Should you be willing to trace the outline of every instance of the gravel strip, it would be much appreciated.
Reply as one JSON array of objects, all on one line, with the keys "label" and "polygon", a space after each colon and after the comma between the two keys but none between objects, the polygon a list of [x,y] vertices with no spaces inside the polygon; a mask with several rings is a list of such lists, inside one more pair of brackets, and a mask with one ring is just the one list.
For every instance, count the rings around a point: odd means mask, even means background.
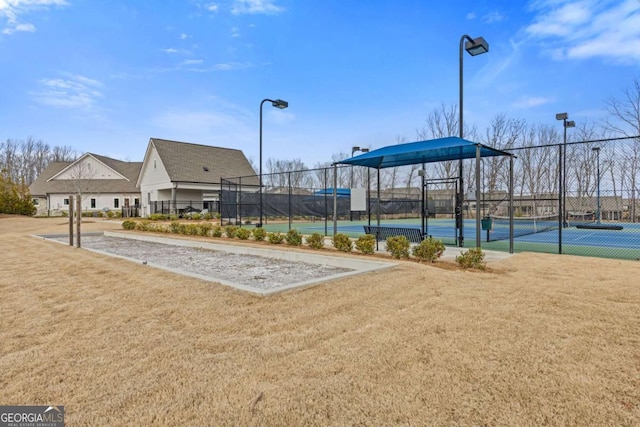
[{"label": "gravel strip", "polygon": [[[148,263],[163,265],[168,267],[217,279],[229,281],[262,290],[269,290],[299,282],[315,279],[319,279],[344,272],[355,271],[351,269],[303,262],[295,262],[253,255],[244,255],[198,248],[192,248],[152,242],[113,237],[92,235],[83,235],[82,240],[83,247],[117,255]],[[56,238],[60,241],[68,241],[68,238]]]}]

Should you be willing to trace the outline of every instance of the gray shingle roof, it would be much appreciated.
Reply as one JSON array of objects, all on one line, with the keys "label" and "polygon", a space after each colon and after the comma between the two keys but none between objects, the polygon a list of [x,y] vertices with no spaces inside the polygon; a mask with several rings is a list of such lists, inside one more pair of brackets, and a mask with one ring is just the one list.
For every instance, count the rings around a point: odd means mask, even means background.
[{"label": "gray shingle roof", "polygon": [[259,182],[251,165],[241,150],[174,141],[155,138],[150,139],[155,147],[172,182],[220,183],[221,177],[228,177],[251,176],[252,178],[243,179],[243,183],[255,185]]},{"label": "gray shingle roof", "polygon": [[128,181],[123,179],[100,179],[82,180],[78,181],[74,180],[48,180],[60,172],[65,168],[72,164],[72,162],[59,162],[49,163],[45,169],[29,187],[30,194],[33,196],[42,196],[55,193],[67,194],[76,193],[78,187],[91,189],[87,192],[98,194],[105,193],[139,193],[139,189],[136,188],[136,182],[142,166],[142,162],[125,162],[107,157],[94,154],[88,153],[128,179]]}]

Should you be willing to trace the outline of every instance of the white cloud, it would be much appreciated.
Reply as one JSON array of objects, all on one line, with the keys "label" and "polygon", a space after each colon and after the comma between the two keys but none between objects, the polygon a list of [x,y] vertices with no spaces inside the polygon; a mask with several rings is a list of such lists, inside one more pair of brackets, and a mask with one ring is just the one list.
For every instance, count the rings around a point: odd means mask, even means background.
[{"label": "white cloud", "polygon": [[182,62],[181,65],[196,65],[204,63],[204,60],[200,59],[190,59]]},{"label": "white cloud", "polygon": [[237,27],[233,27],[231,30],[231,37],[236,38],[236,37],[240,37],[240,33],[238,28]]},{"label": "white cloud", "polygon": [[99,90],[103,87],[102,82],[79,75],[69,75],[64,78],[53,78],[41,79],[38,83],[39,89],[30,93],[37,102],[46,106],[57,108],[64,108],[92,110],[95,106],[97,99],[102,97],[102,92]]},{"label": "white cloud", "polygon": [[206,4],[206,9],[211,12],[218,12],[219,8],[219,6],[215,3],[211,3],[207,5]]},{"label": "white cloud", "polygon": [[472,20],[476,18],[476,14],[473,12],[471,12],[467,14],[466,17],[467,20]]},{"label": "white cloud", "polygon": [[64,0],[0,0],[0,20],[5,20],[6,24],[2,30],[2,34],[10,35],[16,32],[33,32],[37,30],[33,24],[26,22],[21,22],[20,17],[35,11],[48,8],[54,6],[66,6],[69,4]]},{"label": "white cloud", "polygon": [[275,0],[234,0],[233,7],[232,5],[231,13],[236,15],[245,14],[267,14],[272,15],[280,13],[285,9],[282,7],[274,4]]},{"label": "white cloud", "polygon": [[233,62],[231,63],[221,63],[214,65],[214,69],[218,71],[226,71],[251,68],[254,65],[250,62],[245,62],[237,63]]},{"label": "white cloud", "polygon": [[550,98],[543,97],[537,96],[523,96],[518,99],[512,103],[512,107],[518,109],[525,109],[529,108],[536,107],[554,102],[554,99]]},{"label": "white cloud", "polygon": [[167,49],[162,49],[163,52],[170,54],[178,53],[179,51],[177,49],[173,48],[165,48]]},{"label": "white cloud", "polygon": [[505,19],[505,15],[498,11],[491,11],[483,16],[482,18],[482,22],[486,24],[489,24],[499,22],[504,20]]},{"label": "white cloud", "polygon": [[539,2],[531,5],[538,14],[533,23],[526,28],[526,32],[533,38],[545,41],[547,51],[553,59],[584,59],[596,57],[607,58],[622,62],[640,62],[640,0],[625,0],[620,2],[587,0],[565,0],[552,2]]},{"label": "white cloud", "polygon": [[188,34],[182,33],[180,35],[180,39],[183,40],[184,40],[190,37]]}]

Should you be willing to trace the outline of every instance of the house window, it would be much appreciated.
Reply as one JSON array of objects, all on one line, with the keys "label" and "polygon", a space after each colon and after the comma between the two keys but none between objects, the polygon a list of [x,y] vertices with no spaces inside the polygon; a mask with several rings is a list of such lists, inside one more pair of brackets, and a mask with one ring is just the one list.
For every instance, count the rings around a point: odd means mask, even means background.
[{"label": "house window", "polygon": [[140,204],[140,200],[139,198],[135,198],[134,200],[134,204],[137,208]]},{"label": "house window", "polygon": [[157,167],[156,159],[154,159],[154,169],[158,168]]},{"label": "house window", "polygon": [[39,199],[33,199],[32,202],[34,206],[38,206],[39,204]]},{"label": "house window", "polygon": [[95,198],[91,198],[90,201],[90,205],[91,209],[95,209],[96,207],[96,200]]},{"label": "house window", "polygon": [[119,208],[119,200],[118,198],[114,198],[114,208],[117,208],[115,209]]},{"label": "house window", "polygon": [[67,206],[69,205],[69,200],[70,199],[66,198],[64,199],[63,200],[63,204]]}]

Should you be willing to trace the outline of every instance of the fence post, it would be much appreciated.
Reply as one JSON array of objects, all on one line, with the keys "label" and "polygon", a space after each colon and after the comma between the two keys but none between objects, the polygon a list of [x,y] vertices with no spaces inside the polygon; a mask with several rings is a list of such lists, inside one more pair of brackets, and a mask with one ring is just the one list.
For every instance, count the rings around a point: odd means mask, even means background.
[{"label": "fence post", "polygon": [[74,245],[74,229],[73,225],[74,217],[74,196],[69,194],[68,199],[68,205],[69,227],[69,245],[72,246]]},{"label": "fence post", "polygon": [[334,172],[333,181],[333,235],[335,236],[337,233],[337,165],[335,162],[333,165]]},{"label": "fence post", "polygon": [[292,195],[291,176],[291,172],[287,172],[288,178],[288,208],[289,230],[291,230],[292,224],[292,205],[291,207],[292,199]]},{"label": "fence post", "polygon": [[76,247],[79,248],[81,247],[81,233],[82,211],[82,198],[80,194],[78,194],[76,198],[76,215],[77,219],[76,226],[77,227],[76,232],[77,236],[76,237]]}]

